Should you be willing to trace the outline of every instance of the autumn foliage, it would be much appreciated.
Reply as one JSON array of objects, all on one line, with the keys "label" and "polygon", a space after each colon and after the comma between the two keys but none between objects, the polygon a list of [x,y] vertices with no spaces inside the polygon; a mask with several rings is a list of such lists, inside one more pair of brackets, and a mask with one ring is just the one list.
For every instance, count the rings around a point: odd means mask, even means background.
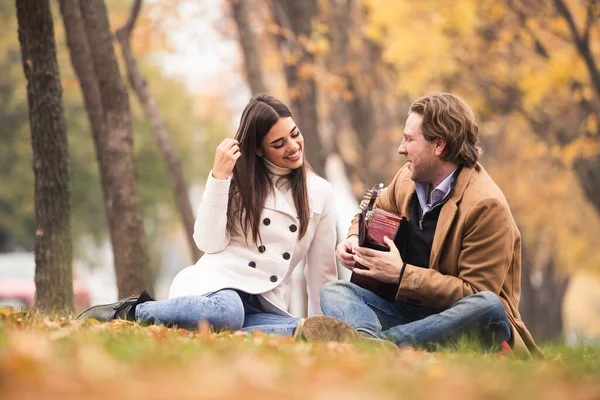
[{"label": "autumn foliage", "polygon": [[592,399],[600,397],[600,383],[597,379],[600,363],[597,352],[587,349],[551,353],[546,361],[519,361],[469,350],[432,353],[410,349],[391,351],[338,343],[316,344],[294,341],[290,338],[258,334],[230,333],[212,334],[205,329],[195,332],[158,326],[144,327],[124,320],[101,324],[92,320],[78,321],[62,318],[37,317],[22,313],[9,315],[5,313],[0,318],[0,397],[7,400],[31,398],[90,399],[118,398],[135,399],[212,399],[217,398],[248,399],[399,399],[423,399],[427,398],[460,399],[494,398],[498,399],[563,398]]}]

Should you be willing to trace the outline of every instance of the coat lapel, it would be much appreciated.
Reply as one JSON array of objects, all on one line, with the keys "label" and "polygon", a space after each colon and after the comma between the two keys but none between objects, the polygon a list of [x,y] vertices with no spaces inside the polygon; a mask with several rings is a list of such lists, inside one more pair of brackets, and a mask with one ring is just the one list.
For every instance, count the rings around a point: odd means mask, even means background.
[{"label": "coat lapel", "polygon": [[[322,214],[323,210],[325,201],[324,192],[321,185],[319,185],[319,179],[313,172],[309,172],[307,179],[307,184],[309,204],[311,212],[312,213]],[[333,199],[329,199],[329,201],[333,201]]]},{"label": "coat lapel", "polygon": [[406,189],[406,196],[400,199],[399,210],[400,214],[407,217],[410,216],[410,212],[411,202],[414,195],[416,191],[416,187],[414,182],[409,179],[405,179],[402,183],[398,193],[403,193]]},{"label": "coat lapel", "polygon": [[[309,205],[311,213],[321,214],[323,211],[325,199],[323,191],[319,185],[319,178],[311,172],[307,175],[307,184]],[[295,219],[299,218],[292,198],[291,204],[282,193],[273,187],[273,191],[267,196],[265,203],[265,208],[284,213]]]},{"label": "coat lapel", "polygon": [[298,214],[294,211],[295,207],[291,206],[280,191],[276,189],[273,189],[266,199],[265,204],[265,208],[280,212],[288,215],[292,218],[296,219]]},{"label": "coat lapel", "polygon": [[456,181],[452,195],[450,197],[442,207],[438,220],[433,241],[430,257],[430,262],[429,267],[433,269],[438,269],[439,260],[442,248],[447,236],[449,230],[453,222],[458,209],[457,205],[460,201],[471,177],[473,170],[473,168],[464,167],[460,172]]},{"label": "coat lapel", "polygon": [[437,224],[434,236],[430,257],[430,263],[429,267],[433,269],[437,269],[440,253],[450,227],[456,214],[458,208],[455,202],[450,199],[442,207]]}]

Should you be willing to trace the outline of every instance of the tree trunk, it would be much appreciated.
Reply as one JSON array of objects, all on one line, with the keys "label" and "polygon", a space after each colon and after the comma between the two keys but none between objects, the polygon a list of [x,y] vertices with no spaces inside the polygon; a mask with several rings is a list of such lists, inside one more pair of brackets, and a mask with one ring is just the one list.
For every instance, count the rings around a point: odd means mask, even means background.
[{"label": "tree trunk", "polygon": [[[495,102],[502,104],[494,110],[507,114],[514,111],[518,112],[528,120],[532,130],[539,138],[552,146],[557,143],[562,146],[566,146],[580,134],[579,127],[592,112],[597,120],[600,115],[600,110],[598,106],[600,99],[600,70],[593,54],[590,39],[591,30],[597,25],[597,2],[591,1],[586,2],[586,20],[583,28],[579,29],[568,5],[562,0],[552,0],[559,16],[566,22],[572,38],[575,49],[585,65],[590,77],[590,85],[595,95],[595,100],[590,101],[583,99],[577,101],[580,114],[579,120],[573,120],[562,123],[552,116],[539,112],[540,116],[527,113],[522,107],[524,95],[516,83],[503,88],[486,82],[479,84],[479,88],[494,87],[494,92],[501,93],[501,97]],[[582,187],[587,198],[600,214],[600,157],[596,157],[576,158],[573,163],[573,169]],[[532,30],[527,28],[528,19],[534,20],[541,9],[534,8],[530,13],[526,13],[521,6],[516,3],[511,2],[509,8],[517,15],[523,29],[535,44],[535,51],[545,61],[550,62],[552,49],[545,46]],[[587,83],[579,82],[573,77],[570,83],[572,89],[581,90]],[[587,132],[592,136],[600,135],[600,127],[596,127],[596,132]],[[485,97],[489,99],[493,93],[486,93]],[[485,71],[486,69],[479,66],[476,70]],[[565,115],[561,120],[569,118]],[[493,39],[489,39],[490,45]]]},{"label": "tree trunk", "polygon": [[[600,69],[594,55],[590,38],[591,32],[597,20],[598,4],[593,1],[586,2],[587,13],[585,26],[580,30],[576,25],[575,19],[568,6],[563,0],[554,0],[555,7],[559,13],[564,19],[568,26],[575,46],[579,55],[586,67],[590,77],[590,84],[598,100],[600,100]],[[574,164],[574,169],[588,199],[600,214],[600,157],[577,159]],[[600,133],[600,128],[598,128],[594,134]]]},{"label": "tree trunk", "polygon": [[267,92],[263,77],[259,53],[255,35],[252,29],[248,13],[247,5],[241,0],[230,0],[233,15],[238,31],[238,38],[242,51],[243,56],[247,81],[251,89],[253,95],[255,95]]},{"label": "tree trunk", "polygon": [[554,260],[549,251],[541,251],[537,249],[531,251],[524,247],[522,262],[522,286],[520,306],[520,312],[523,320],[534,337],[539,341],[554,341],[560,338],[563,333],[563,308],[564,298],[569,281],[566,275],[557,273]]},{"label": "tree trunk", "polygon": [[149,272],[145,236],[138,194],[138,184],[133,155],[133,135],[127,94],[121,78],[112,41],[106,7],[103,0],[60,0],[60,4],[73,66],[78,76],[93,134],[103,190],[107,217],[114,257],[114,261],[119,297],[125,297],[143,290],[153,291]]},{"label": "tree trunk", "polygon": [[[572,168],[582,188],[587,199],[600,215],[600,156],[589,156],[584,154],[583,156],[574,158]],[[556,143],[562,146],[567,146],[578,133],[568,132],[566,128],[561,127],[561,123],[557,123],[554,118],[543,116],[538,120],[533,116],[528,114],[523,110],[519,110],[521,114],[527,119],[533,133],[542,140],[552,145]],[[600,126],[595,132],[589,132],[590,135],[596,135],[600,134]],[[575,126],[582,122],[576,120],[571,122],[571,126]],[[600,115],[595,109],[596,116]],[[509,101],[507,96],[507,103]]]},{"label": "tree trunk", "polygon": [[70,220],[70,185],[67,129],[62,100],[62,91],[57,60],[52,16],[48,0],[17,0],[18,35],[21,46],[23,67],[27,82],[27,89],[33,156],[36,228],[35,241],[35,282],[36,286],[35,309],[47,311],[73,311],[72,259],[73,255]]},{"label": "tree trunk", "polygon": [[[360,141],[356,129],[349,129],[355,121],[354,117],[349,111],[349,107],[358,95],[351,83],[351,77],[347,70],[348,56],[350,49],[350,32],[353,28],[353,21],[352,17],[354,5],[354,0],[331,0],[327,6],[329,11],[326,23],[330,28],[331,53],[327,65],[328,70],[338,78],[342,89],[333,94],[333,105],[330,115],[331,128],[332,132],[331,139],[333,151],[337,152],[344,164],[347,176],[351,183],[354,194],[357,198],[361,197],[366,185],[364,163],[366,155],[365,148]],[[350,151],[355,156],[350,159],[345,155],[348,148],[348,137],[353,134],[356,138],[356,148]],[[346,100],[346,93],[352,93],[353,100]]]},{"label": "tree trunk", "polygon": [[170,133],[154,98],[150,92],[146,81],[140,71],[135,57],[131,48],[131,34],[142,4],[142,0],[136,0],[133,5],[128,19],[124,25],[116,31],[116,37],[120,44],[127,69],[129,80],[142,106],[147,119],[150,123],[151,130],[154,135],[159,149],[165,161],[169,174],[169,180],[175,201],[185,232],[189,247],[191,260],[194,264],[202,254],[193,240],[194,222],[194,216],[180,159],[173,144]]},{"label": "tree trunk", "polygon": [[[325,157],[318,127],[317,98],[317,89],[314,74],[314,55],[300,44],[310,38],[312,30],[312,21],[318,14],[318,10],[316,0],[272,0],[270,4],[277,23],[281,27],[289,31],[289,35],[277,35],[277,42],[281,51],[284,55],[285,75],[291,99],[291,107],[293,111],[295,120],[304,136],[306,154],[309,162],[315,171],[320,175],[324,176]],[[291,34],[295,39],[290,38]]]},{"label": "tree trunk", "polygon": [[[398,74],[381,73],[385,69],[390,67],[384,62],[381,47],[365,37],[362,27],[368,15],[364,5],[360,0],[329,0],[326,24],[330,27],[331,43],[331,57],[329,70],[340,78],[346,93],[335,104],[331,122],[333,127],[335,147],[342,157],[355,194],[358,198],[362,197],[365,189],[371,187],[374,183],[387,181],[389,174],[379,164],[386,164],[389,146],[389,138],[378,141],[378,134],[385,133],[377,129],[389,106],[375,106],[376,97],[386,96],[396,83],[388,78],[391,74],[395,80]],[[348,147],[348,130],[353,131],[356,150],[350,152],[342,150]],[[388,129],[392,125],[397,124],[398,120],[393,119],[393,124],[380,124]],[[382,142],[388,146],[382,151]],[[353,65],[349,67],[349,60],[353,60]],[[395,108],[399,108],[397,103],[393,102]]]},{"label": "tree trunk", "polygon": [[595,207],[596,211],[600,214],[600,157],[595,157],[593,158],[584,158],[576,159],[573,166],[574,170],[583,189],[590,203]]}]

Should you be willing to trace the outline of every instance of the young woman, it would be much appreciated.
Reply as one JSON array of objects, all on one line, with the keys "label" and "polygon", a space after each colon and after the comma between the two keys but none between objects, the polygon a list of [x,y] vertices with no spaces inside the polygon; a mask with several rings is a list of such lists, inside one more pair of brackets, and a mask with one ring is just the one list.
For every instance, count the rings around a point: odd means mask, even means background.
[{"label": "young woman", "polygon": [[298,322],[289,312],[291,292],[290,277],[297,264],[305,259],[309,315],[321,315],[319,292],[323,284],[337,279],[334,251],[336,242],[335,219],[331,198],[331,185],[310,170],[305,161],[303,137],[286,105],[271,96],[261,95],[252,99],[243,112],[235,139],[226,139],[217,147],[213,168],[209,175],[194,227],[194,241],[205,254],[195,265],[183,269],[172,281],[168,300],[155,301],[145,292],[113,304],[97,306],[85,311],[80,317],[107,320],[119,318],[139,321],[143,323],[161,323],[194,330],[201,320],[207,320],[215,330],[251,329],[290,336]]}]

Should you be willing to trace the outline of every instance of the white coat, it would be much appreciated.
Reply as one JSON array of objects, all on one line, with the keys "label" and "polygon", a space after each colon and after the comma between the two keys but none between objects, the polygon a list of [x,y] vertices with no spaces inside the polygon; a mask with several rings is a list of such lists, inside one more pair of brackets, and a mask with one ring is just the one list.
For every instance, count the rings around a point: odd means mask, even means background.
[{"label": "white coat", "polygon": [[252,294],[262,294],[261,302],[265,311],[283,315],[289,315],[290,276],[295,267],[305,258],[305,273],[307,284],[309,316],[321,314],[320,303],[320,289],[326,283],[337,279],[337,270],[335,260],[336,228],[332,197],[333,191],[330,183],[311,172],[307,173],[307,187],[310,209],[310,221],[304,237],[299,241],[299,223],[293,202],[289,202],[279,190],[273,190],[266,199],[260,220],[259,232],[262,242],[254,245],[249,234],[248,246],[244,233],[229,237],[226,228],[228,195],[231,179],[223,180],[214,179],[210,173],[197,215],[193,236],[196,244],[205,254],[196,264],[180,271],[171,284],[169,298],[190,295],[206,295],[226,288],[239,290]]}]

